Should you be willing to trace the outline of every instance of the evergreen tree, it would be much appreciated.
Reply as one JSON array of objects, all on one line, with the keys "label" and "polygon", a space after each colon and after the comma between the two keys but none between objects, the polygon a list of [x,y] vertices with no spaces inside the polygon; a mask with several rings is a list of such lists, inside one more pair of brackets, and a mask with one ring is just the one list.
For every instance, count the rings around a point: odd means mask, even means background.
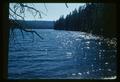
[{"label": "evergreen tree", "polygon": [[109,37],[116,36],[116,8],[115,4],[97,3],[86,3],[86,8],[85,6],[83,7],[79,7],[78,11],[77,9],[76,9],[69,14],[64,18],[63,16],[59,17],[61,18],[55,22],[55,29],[61,29],[68,30],[81,31],[95,34],[96,35],[101,35]]}]

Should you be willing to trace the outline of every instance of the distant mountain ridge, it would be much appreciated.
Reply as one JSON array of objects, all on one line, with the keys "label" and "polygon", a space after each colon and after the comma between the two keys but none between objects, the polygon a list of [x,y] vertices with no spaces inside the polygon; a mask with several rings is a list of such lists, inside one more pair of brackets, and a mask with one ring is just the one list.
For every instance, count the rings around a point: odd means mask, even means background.
[{"label": "distant mountain ridge", "polygon": [[27,27],[25,28],[36,29],[53,29],[54,27],[54,21],[25,21],[19,20],[19,22],[25,26]]}]

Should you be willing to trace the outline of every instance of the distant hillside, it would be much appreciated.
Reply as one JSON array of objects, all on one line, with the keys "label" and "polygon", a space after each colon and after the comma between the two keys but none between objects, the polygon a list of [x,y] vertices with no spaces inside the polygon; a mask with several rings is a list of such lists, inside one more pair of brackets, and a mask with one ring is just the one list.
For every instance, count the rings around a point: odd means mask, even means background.
[{"label": "distant hillside", "polygon": [[53,21],[28,21],[22,22],[24,21],[19,20],[22,24],[27,26],[27,28],[38,29],[53,29],[54,28],[54,24]]}]

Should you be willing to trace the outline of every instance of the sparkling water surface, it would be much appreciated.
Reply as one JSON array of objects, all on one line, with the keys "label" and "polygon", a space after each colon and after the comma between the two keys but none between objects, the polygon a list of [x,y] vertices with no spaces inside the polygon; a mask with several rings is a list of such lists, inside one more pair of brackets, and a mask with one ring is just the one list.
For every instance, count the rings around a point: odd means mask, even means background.
[{"label": "sparkling water surface", "polygon": [[117,51],[116,46],[114,46],[107,41],[102,39],[99,37],[94,36],[90,34],[87,34],[83,32],[71,31],[65,31],[59,30],[61,31],[50,29],[33,29],[38,33],[44,38],[43,40],[34,34],[30,33],[24,32],[24,37],[22,37],[22,35],[20,31],[16,29],[16,31],[14,35],[14,38],[10,37],[9,45],[8,64],[8,79],[115,79],[116,77],[116,57]]}]

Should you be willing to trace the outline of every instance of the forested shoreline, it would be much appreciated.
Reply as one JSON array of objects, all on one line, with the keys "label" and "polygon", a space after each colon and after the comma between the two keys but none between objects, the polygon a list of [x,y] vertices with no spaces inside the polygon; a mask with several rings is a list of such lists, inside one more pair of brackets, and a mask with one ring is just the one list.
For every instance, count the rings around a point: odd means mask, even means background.
[{"label": "forested shoreline", "polygon": [[[14,20],[10,19],[9,21],[11,21],[8,23],[12,25],[10,26],[17,26],[17,27],[21,25],[21,28],[23,25],[24,28],[31,29],[53,29],[54,24],[52,23],[55,21],[42,21],[38,20],[38,21],[29,20],[25,21],[21,20]],[[18,22],[15,22],[16,21]]]},{"label": "forested shoreline", "polygon": [[86,3],[86,5],[81,7],[81,5],[78,10],[76,9],[68,14],[66,17],[62,16],[56,21],[54,23],[54,29],[59,30],[64,30],[79,31],[83,32],[92,33],[92,34],[101,36],[106,37],[113,38],[111,37],[116,37],[116,5],[111,3]]}]

